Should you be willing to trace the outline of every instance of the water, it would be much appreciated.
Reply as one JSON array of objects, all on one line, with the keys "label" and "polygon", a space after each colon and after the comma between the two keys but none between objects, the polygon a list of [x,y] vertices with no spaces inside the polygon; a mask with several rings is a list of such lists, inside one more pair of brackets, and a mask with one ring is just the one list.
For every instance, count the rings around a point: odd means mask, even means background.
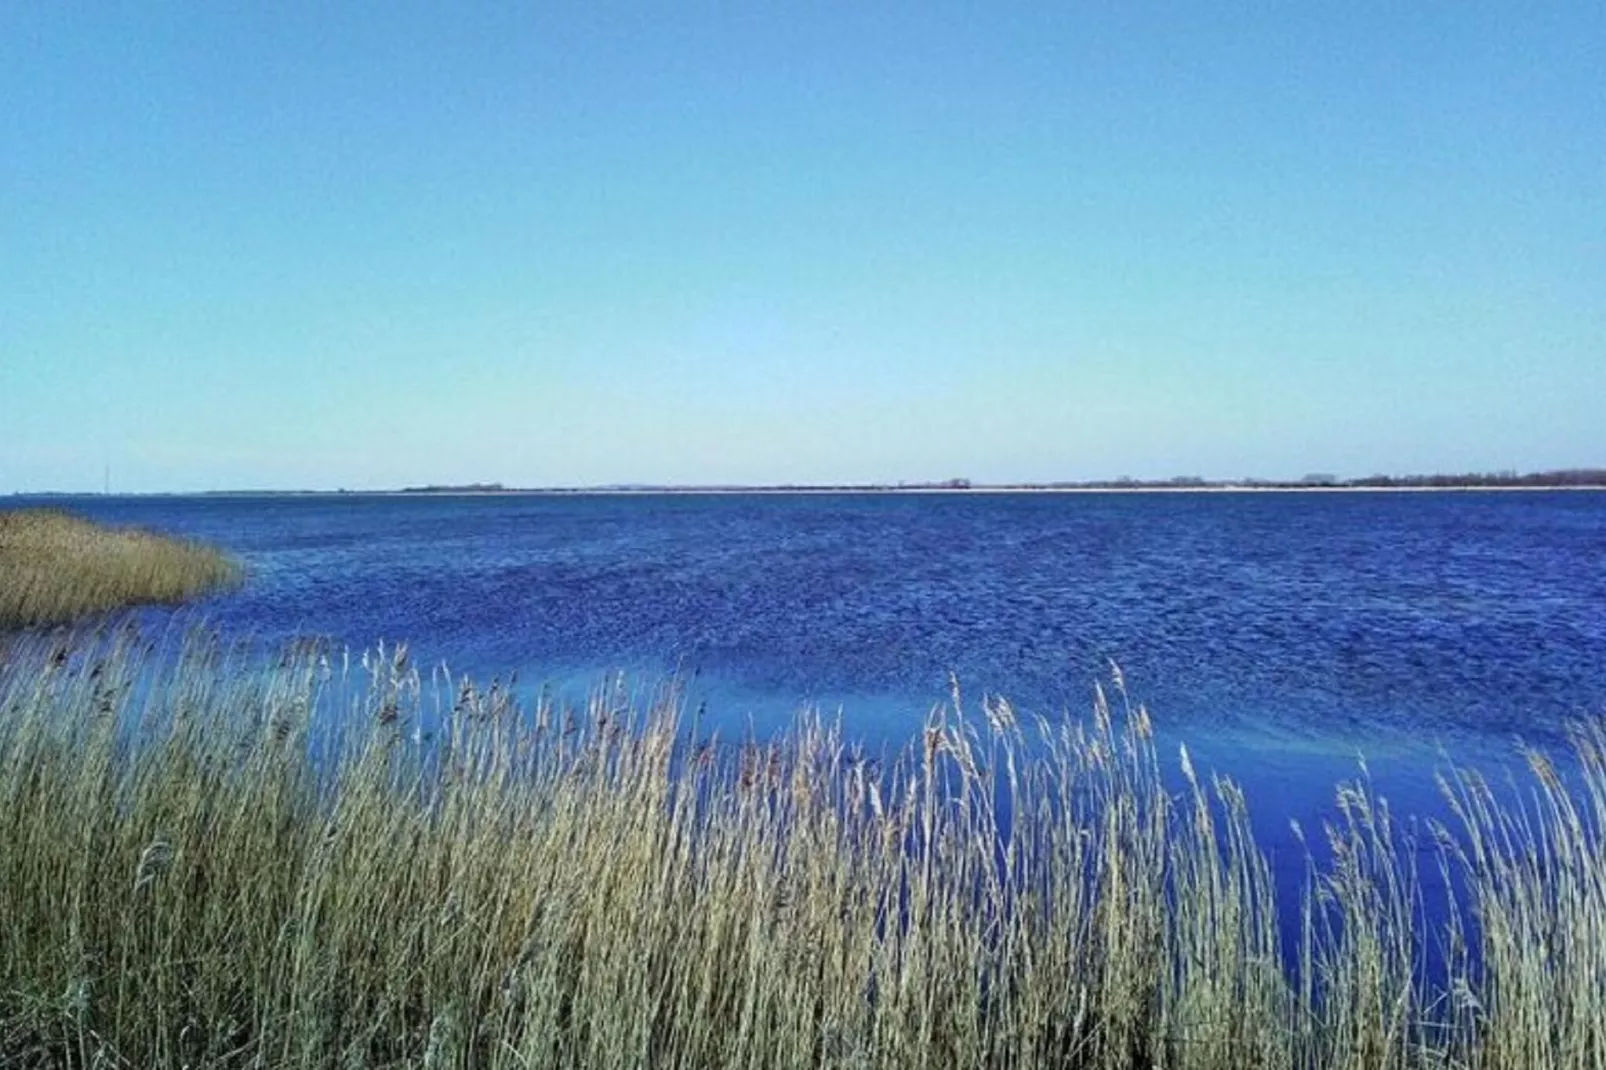
[{"label": "water", "polygon": [[1606,710],[1606,494],[1578,493],[455,497],[396,496],[89,498],[54,500],[88,516],[206,538],[239,555],[250,571],[244,590],[205,605],[216,624],[270,640],[310,633],[355,646],[406,638],[421,658],[482,676],[519,670],[523,680],[577,681],[617,667],[645,677],[677,669],[693,678],[718,715],[773,726],[806,701],[841,708],[860,736],[907,735],[956,675],[966,693],[1004,693],[1020,707],[1052,717],[1085,710],[1092,683],[1118,661],[1134,691],[1171,730],[1193,737],[1227,736],[1280,750],[1386,754],[1428,741],[1461,746],[1513,738],[1550,739],[1568,718]]},{"label": "water", "polygon": [[625,670],[644,687],[679,672],[705,723],[730,734],[774,732],[807,703],[841,714],[848,735],[871,746],[901,744],[948,693],[952,673],[971,702],[988,691],[1052,722],[1087,714],[1093,687],[1119,662],[1133,696],[1150,707],[1167,749],[1185,739],[1199,764],[1231,774],[1246,787],[1261,843],[1272,853],[1286,924],[1297,904],[1304,852],[1289,836],[1290,817],[1313,830],[1331,814],[1334,782],[1356,774],[1359,754],[1398,812],[1441,813],[1431,775],[1441,747],[1486,769],[1511,759],[1513,739],[1555,745],[1567,720],[1606,711],[1606,493],[1429,493],[418,497],[389,495],[49,499],[93,518],[201,537],[233,551],[250,570],[245,588],[201,607],[212,624],[270,642],[310,633],[360,650],[379,640],[407,640],[418,660],[488,679],[517,672],[526,690],[546,684],[579,697],[610,670]]}]

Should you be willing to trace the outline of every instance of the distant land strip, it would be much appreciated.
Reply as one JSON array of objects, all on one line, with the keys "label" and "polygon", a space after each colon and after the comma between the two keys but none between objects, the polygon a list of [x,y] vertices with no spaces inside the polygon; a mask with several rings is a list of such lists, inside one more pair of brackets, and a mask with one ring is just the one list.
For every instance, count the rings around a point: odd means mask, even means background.
[{"label": "distant land strip", "polygon": [[[729,494],[1105,492],[1392,491],[1520,490],[1606,490],[1606,468],[1574,468],[1525,473],[1510,471],[1487,473],[1433,474],[1347,478],[1317,473],[1296,480],[1244,479],[1208,479],[1196,476],[1178,476],[1160,480],[1127,478],[1074,481],[988,483],[962,478],[933,481],[852,483],[698,484],[620,483],[585,485],[511,486],[496,482],[407,486],[399,489],[384,488],[323,490],[226,489],[191,492],[130,492],[122,496],[176,497],[181,496],[444,495]],[[85,492],[19,491],[12,496],[38,498],[93,496]]]},{"label": "distant land strip", "polygon": [[519,488],[490,483],[404,487],[399,494],[546,493],[652,493],[837,492],[1026,491],[1343,490],[1574,489],[1606,489],[1606,468],[1583,468],[1526,473],[1508,472],[1393,476],[1381,475],[1348,479],[1317,473],[1298,480],[1268,480],[1264,479],[1212,480],[1194,476],[1180,476],[1162,480],[1117,479],[1107,480],[997,483],[981,483],[962,478],[923,482],[815,484],[672,484],[626,483],[587,486]]}]

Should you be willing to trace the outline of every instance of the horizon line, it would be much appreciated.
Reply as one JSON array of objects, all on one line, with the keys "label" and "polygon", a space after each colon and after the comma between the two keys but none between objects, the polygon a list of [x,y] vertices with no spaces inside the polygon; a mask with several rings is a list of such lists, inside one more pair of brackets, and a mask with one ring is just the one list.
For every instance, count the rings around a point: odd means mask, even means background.
[{"label": "horizon line", "polygon": [[1156,480],[1128,478],[1080,480],[984,482],[961,478],[934,481],[762,483],[680,483],[624,482],[511,486],[496,481],[361,488],[216,488],[200,490],[93,491],[13,490],[9,496],[46,498],[111,497],[379,495],[407,496],[704,493],[917,493],[1267,491],[1573,489],[1606,489],[1606,468],[1576,467],[1520,473],[1512,470],[1490,473],[1439,473],[1347,478],[1321,473],[1295,479],[1211,479],[1189,475]]}]

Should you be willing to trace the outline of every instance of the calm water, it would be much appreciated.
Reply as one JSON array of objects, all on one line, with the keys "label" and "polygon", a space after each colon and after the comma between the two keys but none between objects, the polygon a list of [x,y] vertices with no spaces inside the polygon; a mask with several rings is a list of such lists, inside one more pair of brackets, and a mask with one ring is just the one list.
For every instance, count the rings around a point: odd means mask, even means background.
[{"label": "calm water", "polygon": [[203,537],[233,550],[251,570],[245,590],[205,606],[212,622],[270,640],[310,632],[355,647],[406,638],[422,662],[580,691],[610,668],[647,680],[679,669],[716,724],[767,732],[807,702],[842,711],[850,733],[871,742],[906,739],[956,673],[966,693],[996,692],[1046,717],[1081,716],[1112,658],[1163,728],[1278,803],[1274,815],[1317,811],[1359,751],[1410,800],[1428,790],[1422,769],[1440,743],[1460,754],[1508,754],[1511,739],[1553,740],[1566,719],[1606,710],[1606,494],[1591,493],[1087,495],[93,498],[56,501],[90,516]]}]

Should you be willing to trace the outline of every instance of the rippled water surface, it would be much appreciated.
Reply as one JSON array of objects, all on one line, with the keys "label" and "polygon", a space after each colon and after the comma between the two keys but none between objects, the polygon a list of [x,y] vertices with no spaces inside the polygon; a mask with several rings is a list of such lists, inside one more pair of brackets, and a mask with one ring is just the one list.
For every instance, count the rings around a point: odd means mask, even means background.
[{"label": "rippled water surface", "polygon": [[1388,752],[1404,745],[1551,737],[1567,718],[1606,711],[1606,493],[1114,494],[81,498],[55,502],[89,515],[218,541],[245,561],[251,576],[244,590],[206,605],[211,621],[267,639],[310,633],[355,646],[406,638],[420,658],[484,676],[518,670],[523,680],[578,686],[613,667],[645,677],[679,669],[714,715],[742,724],[779,724],[804,701],[842,708],[851,731],[866,737],[902,738],[947,691],[951,671],[968,693],[996,692],[1049,717],[1081,712],[1112,658],[1164,726],[1193,738],[1245,741],[1276,754]]},{"label": "rippled water surface", "polygon": [[[907,741],[956,676],[969,700],[990,691],[1052,721],[1086,715],[1093,686],[1119,661],[1133,695],[1151,708],[1172,771],[1177,740],[1245,786],[1260,841],[1271,853],[1285,927],[1295,932],[1305,850],[1290,837],[1290,817],[1312,828],[1332,814],[1334,781],[1356,775],[1358,754],[1399,813],[1444,813],[1432,779],[1442,748],[1481,767],[1514,766],[1513,739],[1554,745],[1567,720],[1606,711],[1606,493],[1484,493],[600,496],[364,496],[51,499],[84,515],[212,539],[245,561],[250,575],[243,590],[204,604],[212,624],[270,642],[308,633],[356,648],[405,638],[423,665],[441,663],[483,679],[518,671],[522,689],[549,685],[578,697],[614,668],[647,686],[676,671],[709,725],[729,736],[781,728],[807,702],[841,714],[847,734],[874,747]],[[169,611],[147,611],[160,628]]]}]

